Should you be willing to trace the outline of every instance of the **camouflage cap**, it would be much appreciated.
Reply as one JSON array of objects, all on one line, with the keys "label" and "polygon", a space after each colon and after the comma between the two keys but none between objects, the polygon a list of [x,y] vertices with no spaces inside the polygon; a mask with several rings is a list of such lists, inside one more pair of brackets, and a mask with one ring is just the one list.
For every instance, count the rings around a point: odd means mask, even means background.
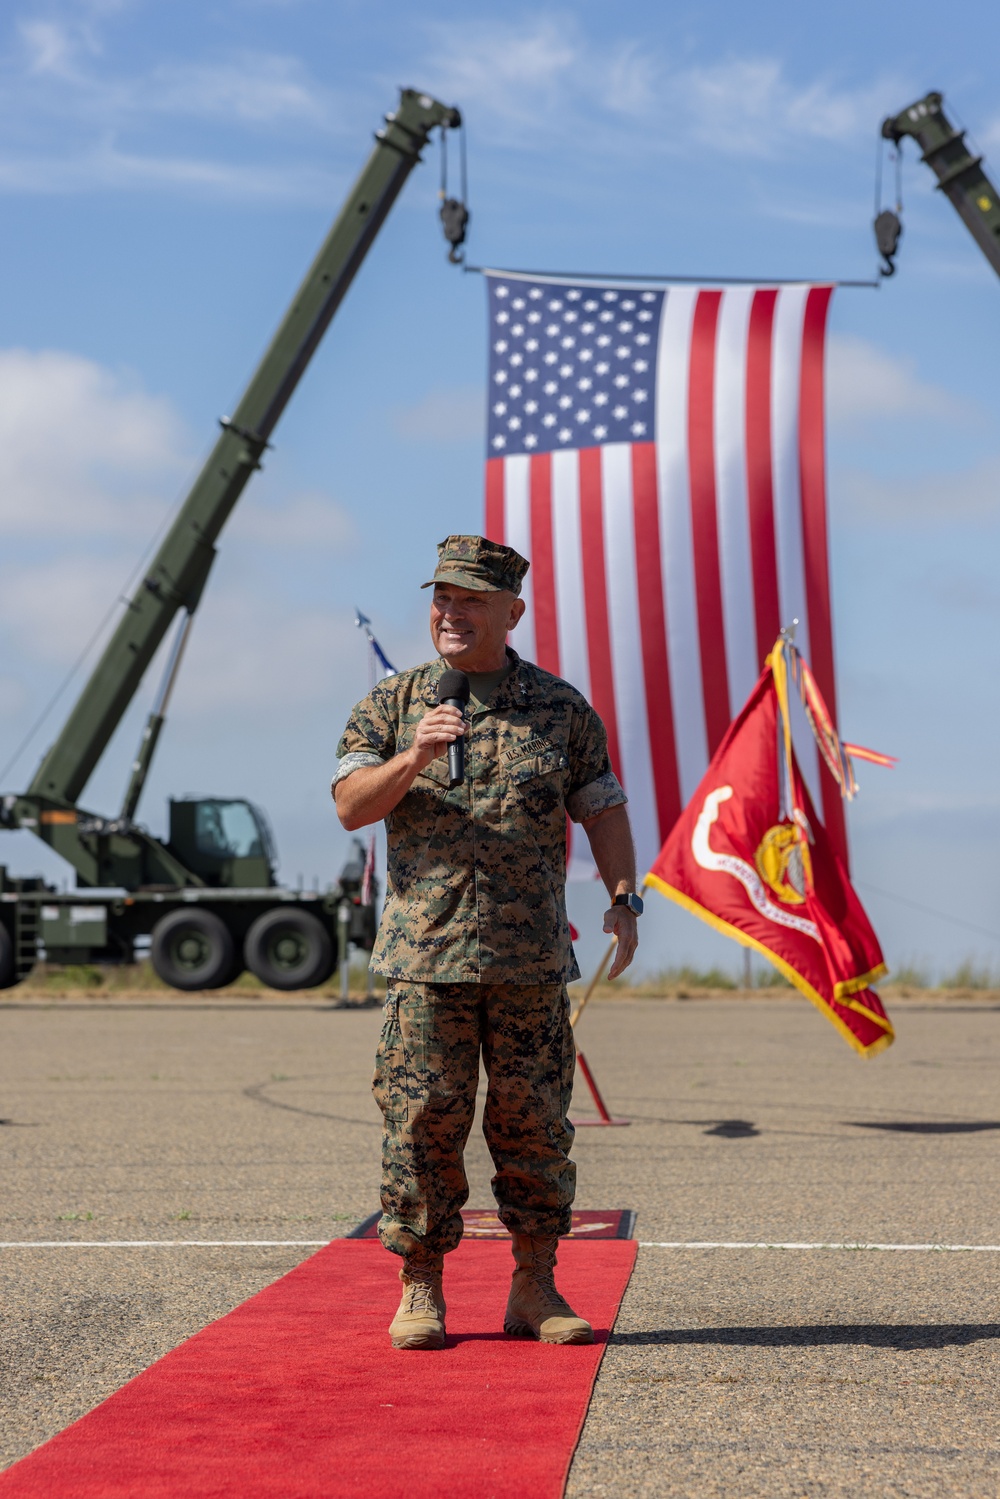
[{"label": "camouflage cap", "polygon": [[450,535],[438,545],[438,563],[433,578],[420,586],[425,588],[437,583],[450,583],[459,587],[481,591],[506,591],[520,595],[522,581],[530,565],[528,561],[512,548],[476,535]]}]

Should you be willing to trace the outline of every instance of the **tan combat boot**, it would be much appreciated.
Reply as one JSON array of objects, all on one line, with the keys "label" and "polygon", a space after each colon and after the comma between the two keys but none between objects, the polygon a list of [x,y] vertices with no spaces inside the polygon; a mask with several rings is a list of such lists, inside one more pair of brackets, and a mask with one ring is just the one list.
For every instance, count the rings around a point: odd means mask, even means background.
[{"label": "tan combat boot", "polygon": [[504,1331],[510,1336],[529,1337],[553,1344],[588,1344],[593,1342],[593,1332],[589,1323],[577,1316],[555,1287],[554,1276],[558,1236],[532,1236],[513,1233],[513,1253],[517,1263],[505,1316]]},{"label": "tan combat boot", "polygon": [[402,1300],[389,1329],[392,1346],[397,1349],[439,1349],[444,1346],[446,1306],[442,1286],[442,1256],[438,1256],[420,1260],[407,1259],[398,1274],[403,1286]]}]

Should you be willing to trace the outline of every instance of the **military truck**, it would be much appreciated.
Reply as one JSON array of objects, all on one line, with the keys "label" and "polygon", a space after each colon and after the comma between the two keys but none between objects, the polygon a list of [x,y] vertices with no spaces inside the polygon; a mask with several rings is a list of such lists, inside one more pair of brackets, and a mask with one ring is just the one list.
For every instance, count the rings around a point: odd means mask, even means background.
[{"label": "military truck", "polygon": [[[315,987],[331,977],[339,938],[371,949],[375,927],[373,898],[362,901],[364,849],[329,890],[293,890],[277,886],[274,842],[264,812],[245,799],[225,796],[170,800],[167,838],[161,841],[134,819],[193,619],[210,571],[222,527],[261,461],[275,427],[384,220],[435,128],[445,131],[461,126],[459,111],[413,89],[405,89],[338,216],[234,412],[220,420],[221,433],[72,710],[26,791],[0,797],[0,829],[30,829],[74,869],[76,889],[65,894],[38,878],[15,878],[0,864],[0,989],[23,980],[41,956],[59,963],[131,962],[141,939],[149,939],[152,964],[164,983],[185,991],[225,986],[247,967],[266,985],[281,990]],[[78,801],[175,618],[179,623],[161,689],[146,725],[119,814],[109,817],[85,809]],[[449,198],[441,215],[454,257],[467,221]]]}]

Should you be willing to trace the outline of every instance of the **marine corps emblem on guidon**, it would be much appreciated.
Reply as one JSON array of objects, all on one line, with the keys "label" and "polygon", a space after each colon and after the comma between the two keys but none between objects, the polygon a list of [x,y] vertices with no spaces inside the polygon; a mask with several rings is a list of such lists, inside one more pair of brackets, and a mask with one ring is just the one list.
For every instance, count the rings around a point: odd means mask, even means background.
[{"label": "marine corps emblem on guidon", "polygon": [[[765,833],[756,851],[754,866],[734,852],[715,849],[711,843],[712,829],[719,820],[721,808],[734,797],[733,787],[727,784],[708,793],[691,836],[691,849],[696,862],[704,869],[731,875],[741,883],[758,913],[766,919],[820,941],[819,929],[807,917],[794,914],[787,907],[804,904],[811,879],[811,863],[806,842],[795,823],[787,822],[774,825]],[[772,893],[778,897],[780,905],[770,898]]]},{"label": "marine corps emblem on guidon", "polygon": [[808,845],[798,828],[792,823],[784,822],[768,828],[755,853],[754,860],[757,871],[765,883],[776,896],[786,904],[800,905],[805,902],[806,892],[812,880],[811,860]]}]

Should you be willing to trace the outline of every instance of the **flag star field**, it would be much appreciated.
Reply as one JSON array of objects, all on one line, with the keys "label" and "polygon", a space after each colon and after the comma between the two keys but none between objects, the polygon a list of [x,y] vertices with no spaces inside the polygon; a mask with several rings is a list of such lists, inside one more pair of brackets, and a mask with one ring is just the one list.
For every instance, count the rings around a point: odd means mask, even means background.
[{"label": "flag star field", "polygon": [[640,441],[650,438],[655,407],[655,364],[659,325],[665,292],[653,290],[630,291],[592,286],[489,278],[490,353],[488,450],[494,456],[551,452],[576,447]]}]

